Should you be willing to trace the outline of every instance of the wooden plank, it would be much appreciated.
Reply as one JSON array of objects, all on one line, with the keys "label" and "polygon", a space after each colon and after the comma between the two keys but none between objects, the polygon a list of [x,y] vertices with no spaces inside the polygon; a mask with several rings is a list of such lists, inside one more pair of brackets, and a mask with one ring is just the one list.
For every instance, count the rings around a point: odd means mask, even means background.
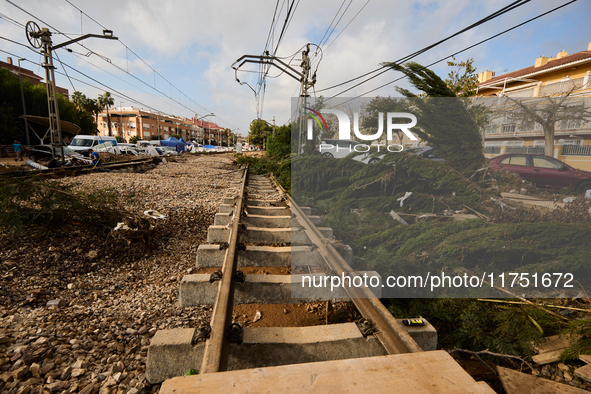
[{"label": "wooden plank", "polygon": [[554,335],[552,336],[546,337],[544,341],[537,350],[539,354],[550,352],[558,350],[564,350],[565,348],[569,347],[572,342],[574,338],[573,339],[569,338],[559,335]]},{"label": "wooden plank", "polygon": [[581,354],[580,353],[579,358],[580,360],[588,364],[591,363],[591,355]]},{"label": "wooden plank", "polygon": [[493,390],[487,385],[473,380],[446,351],[432,351],[352,359],[232,371],[209,374],[178,377],[165,381],[161,387],[160,394],[207,393],[215,392],[266,393],[307,393],[311,392],[332,393],[452,393],[456,394],[471,393],[494,394]]},{"label": "wooden plank", "polygon": [[576,376],[578,376],[584,380],[591,382],[591,364],[588,364],[584,366],[579,368],[574,371]]},{"label": "wooden plank", "polygon": [[561,353],[562,353],[564,349],[559,349],[561,350],[557,350],[544,353],[537,355],[532,357],[532,360],[536,363],[540,365],[546,364],[559,361]]},{"label": "wooden plank", "polygon": [[578,388],[550,380],[519,372],[509,369],[501,367],[496,367],[499,373],[499,377],[507,394],[578,394],[587,393],[586,391]]}]

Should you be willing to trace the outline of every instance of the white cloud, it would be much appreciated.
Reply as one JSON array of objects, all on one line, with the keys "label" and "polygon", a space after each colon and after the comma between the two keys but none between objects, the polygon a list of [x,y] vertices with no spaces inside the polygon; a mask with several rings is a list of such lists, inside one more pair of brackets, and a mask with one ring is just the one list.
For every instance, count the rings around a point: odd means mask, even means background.
[{"label": "white cloud", "polygon": [[[112,63],[134,74],[141,82],[93,55],[85,58],[60,50],[59,55],[62,60],[108,86],[94,89],[77,82],[76,87],[94,98],[97,90],[117,90],[164,111],[183,116],[214,111],[221,126],[239,127],[244,133],[257,114],[253,91],[237,83],[230,65],[243,54],[257,55],[263,51],[276,2],[257,0],[250,1],[130,0],[106,0],[99,2],[87,0],[70,1],[110,30],[145,61],[136,58],[120,43],[108,40],[90,39],[84,42],[85,46],[110,59]],[[414,1],[372,0],[327,50],[318,69],[317,90],[345,81],[377,68],[380,62],[396,60],[463,28],[503,6],[493,2],[428,0]],[[553,36],[568,37],[568,26],[556,24],[566,18],[574,20],[589,12],[590,6],[584,3],[568,6],[563,10],[459,56],[458,60],[474,56],[478,67],[495,69],[529,65],[533,60],[528,52],[515,49],[525,44],[530,48],[539,48],[540,54],[553,48]],[[300,2],[277,53],[285,57],[295,52],[307,42],[320,39],[343,1]],[[422,64],[430,63],[524,20],[556,6],[553,0],[540,0],[526,5],[448,42],[416,58]],[[86,33],[101,33],[102,27],[87,18],[64,0],[45,1],[39,0],[12,1],[42,19],[39,25],[49,24],[66,33],[80,33],[81,29]],[[263,116],[269,120],[275,115],[279,123],[289,119],[289,101],[299,83],[285,75],[267,80]],[[389,72],[344,94],[350,96],[358,95],[393,80],[398,74]],[[349,9],[328,41],[334,40],[367,1],[353,1]],[[28,45],[23,30],[0,19],[2,35]],[[22,23],[34,19],[6,2],[1,2],[0,12]],[[39,62],[39,56],[22,47],[3,41],[1,49]],[[591,28],[573,23],[570,35],[578,41],[581,36],[591,37]],[[163,95],[185,103],[186,98],[178,93],[177,88],[201,105],[186,104],[187,109]],[[285,7],[278,19],[273,40],[277,42],[285,17]],[[395,95],[392,85],[370,95]],[[444,63],[433,68],[441,75],[448,73]],[[329,96],[351,85],[320,93]],[[72,50],[85,54],[87,50],[72,44]],[[54,42],[63,42],[67,37],[54,35]],[[60,75],[57,81],[64,86],[70,86]],[[241,80],[250,80],[246,74],[240,74]],[[163,76],[155,75],[147,63]],[[161,93],[156,92],[148,86],[156,87]],[[256,64],[248,68],[257,71]],[[86,63],[90,61],[101,69]],[[277,75],[273,69],[269,75]]]}]

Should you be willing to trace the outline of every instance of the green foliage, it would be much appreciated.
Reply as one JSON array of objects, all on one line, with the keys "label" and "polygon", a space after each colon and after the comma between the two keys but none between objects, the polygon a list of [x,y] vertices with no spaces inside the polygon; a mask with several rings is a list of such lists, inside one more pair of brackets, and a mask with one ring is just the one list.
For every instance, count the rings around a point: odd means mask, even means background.
[{"label": "green foliage", "polygon": [[471,97],[476,95],[476,89],[478,85],[478,76],[476,72],[476,69],[473,64],[474,60],[471,58],[465,61],[457,62],[454,56],[451,61],[447,61],[447,66],[456,68],[448,74],[449,78],[445,80],[446,85],[450,88],[455,95],[459,97]]},{"label": "green foliage", "polygon": [[24,141],[23,134],[22,125],[14,111],[13,107],[7,102],[2,102],[0,105],[0,130],[2,130],[2,134],[1,138],[0,143],[5,144],[11,143],[15,139],[19,139]]},{"label": "green foliage", "polygon": [[110,92],[104,92],[103,94],[98,96],[97,101],[98,106],[101,110],[106,109],[107,116],[107,120],[108,132],[109,136],[112,136],[112,129],[110,117],[109,113],[109,109],[113,104],[114,106],[114,100],[111,95]]},{"label": "green foliage", "polygon": [[[378,114],[381,113],[385,114],[389,112],[406,112],[408,108],[400,99],[389,97],[382,97],[378,96],[371,100],[369,104],[365,107],[366,115],[363,119],[363,127],[368,129],[373,133],[377,131],[379,125],[378,118]],[[399,142],[402,141],[403,133],[400,129],[395,130],[395,131],[399,138]],[[384,133],[384,138],[386,138],[386,133]]]},{"label": "green foliage", "polygon": [[414,87],[424,93],[423,97],[418,96],[406,89],[396,88],[400,93],[407,97],[414,108],[413,112],[417,117],[419,126],[413,129],[421,139],[425,141],[431,146],[439,149],[442,157],[446,159],[449,165],[461,171],[470,171],[481,167],[485,162],[479,125],[470,109],[469,102],[456,97],[455,89],[459,89],[465,85],[458,82],[457,86],[451,88],[439,77],[432,71],[414,62],[410,62],[405,65],[399,65],[395,63],[383,63],[387,66],[406,75]]},{"label": "green foliage", "polygon": [[579,354],[591,354],[591,320],[576,320],[569,322],[563,330],[562,334],[572,338],[578,338],[578,340],[576,341],[561,354],[561,361],[572,360],[578,359]]},{"label": "green foliage", "polygon": [[267,152],[271,157],[286,157],[290,155],[291,151],[290,145],[291,139],[291,125],[282,125],[284,126],[276,127],[275,134],[270,136],[268,141]]},{"label": "green foliage", "polygon": [[[558,329],[557,319],[536,307],[516,305],[493,304],[472,299],[392,299],[386,301],[389,310],[398,318],[409,318],[423,316],[432,324],[437,327],[440,347],[447,348],[462,348],[476,351],[488,349],[493,352],[516,355],[523,357],[535,355],[535,346],[540,344],[544,336],[553,335]],[[538,327],[544,328],[542,333]]]},{"label": "green foliage", "polygon": [[248,138],[249,144],[252,146],[263,146],[265,142],[267,137],[272,134],[273,127],[265,121],[261,119],[257,119],[251,123]]},{"label": "green foliage", "polygon": [[116,136],[116,141],[119,143],[124,143],[125,141],[124,137],[118,136]]},{"label": "green foliage", "polygon": [[76,185],[72,184],[67,185],[57,181],[46,180],[40,176],[12,177],[5,176],[0,179],[0,226],[6,227],[15,232],[19,232],[28,225],[39,224],[51,228],[71,221],[87,225],[106,227],[111,227],[125,215],[125,211],[118,207],[116,194],[109,189],[87,191],[89,190],[76,191]]},{"label": "green foliage", "polygon": [[129,143],[134,144],[136,144],[140,139],[141,141],[141,137],[136,135],[130,138]]},{"label": "green foliage", "polygon": [[[19,118],[23,113],[21,92],[19,78],[6,69],[0,69],[0,96],[2,100],[0,107],[0,126],[3,131],[0,135],[0,144],[9,144],[16,138],[22,142],[26,141],[25,127],[23,120]],[[94,134],[96,129],[95,123],[86,111],[78,111],[75,105],[60,94],[57,94],[60,119],[79,125],[83,134]],[[44,85],[32,85],[27,79],[23,79],[23,90],[27,115],[48,117],[47,94]],[[41,136],[45,133],[46,127],[29,122],[29,126]],[[31,143],[36,144],[40,143],[35,135],[30,134]],[[73,136],[63,131],[64,137]]]}]

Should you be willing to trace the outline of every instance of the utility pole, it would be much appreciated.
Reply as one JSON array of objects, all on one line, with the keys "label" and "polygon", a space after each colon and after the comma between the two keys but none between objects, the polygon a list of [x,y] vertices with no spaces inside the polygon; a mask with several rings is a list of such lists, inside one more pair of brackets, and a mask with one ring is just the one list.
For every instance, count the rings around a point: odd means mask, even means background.
[{"label": "utility pole", "polygon": [[303,146],[305,142],[305,137],[304,126],[305,122],[303,114],[304,109],[307,105],[308,89],[314,85],[315,81],[315,74],[312,82],[308,81],[309,76],[310,66],[310,59],[308,55],[310,50],[310,44],[307,44],[306,49],[302,53],[302,61],[301,65],[303,78],[302,79],[301,92],[300,96],[301,102],[300,108],[299,131],[299,137],[298,139],[299,143],[298,150],[300,154],[303,153]]},{"label": "utility pole", "polygon": [[39,49],[43,47],[41,53],[44,57],[43,69],[45,67],[45,76],[48,102],[49,116],[49,124],[51,139],[52,153],[52,157],[55,157],[55,150],[59,147],[62,160],[64,162],[64,156],[60,117],[56,91],[52,51],[71,44],[91,37],[109,39],[119,39],[112,36],[112,31],[108,30],[103,30],[103,35],[87,34],[55,46],[52,45],[51,37],[52,33],[46,28],[40,29],[38,25],[33,21],[29,21],[26,25],[25,30],[27,39],[32,47]]},{"label": "utility pole", "polygon": [[23,86],[21,68],[20,62],[27,59],[23,58],[19,58],[18,61],[19,73],[19,77],[21,93],[23,109],[25,126],[26,132],[26,137],[27,145],[30,145],[29,130],[26,111],[25,103]]},{"label": "utility pole", "polygon": [[238,79],[237,74],[238,70],[246,63],[253,63],[271,66],[275,66],[289,76],[301,83],[301,92],[300,96],[302,103],[300,110],[300,120],[298,141],[300,142],[298,149],[301,154],[303,141],[303,110],[306,105],[306,99],[308,97],[308,89],[314,86],[316,79],[315,72],[312,76],[312,80],[309,79],[310,68],[310,59],[308,55],[310,51],[310,44],[308,43],[305,50],[302,53],[301,73],[281,60],[274,56],[264,55],[244,55],[232,64],[232,67],[235,71],[235,80],[242,85],[247,83],[242,82]]},{"label": "utility pole", "polygon": [[122,108],[123,101],[120,101],[120,122],[119,120],[120,126],[119,131],[121,135],[122,138],[125,138],[124,135],[123,127]]},{"label": "utility pole", "polygon": [[159,118],[159,114],[160,113],[156,112],[157,118],[157,134],[158,140],[162,139],[160,137],[160,131]]}]

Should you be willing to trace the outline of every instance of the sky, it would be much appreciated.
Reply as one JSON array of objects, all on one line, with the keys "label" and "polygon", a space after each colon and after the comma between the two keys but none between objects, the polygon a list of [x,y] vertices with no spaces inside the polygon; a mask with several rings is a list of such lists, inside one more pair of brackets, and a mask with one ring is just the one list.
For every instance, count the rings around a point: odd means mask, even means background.
[{"label": "sky", "polygon": [[[94,99],[107,90],[112,94],[116,107],[137,107],[190,118],[214,113],[206,119],[246,136],[251,122],[258,118],[281,125],[289,122],[291,115],[290,98],[299,96],[300,82],[272,66],[265,79],[264,89],[257,89],[259,66],[251,63],[242,66],[236,76],[231,64],[244,55],[261,55],[266,48],[301,73],[301,52],[307,43],[312,43],[310,54],[312,70],[316,71],[317,81],[309,95],[319,97],[356,97],[402,76],[391,70],[341,94],[346,89],[363,80],[324,90],[377,69],[381,62],[393,62],[452,35],[508,5],[514,1],[452,0],[431,1],[427,0],[251,0],[247,1],[161,0],[0,0],[0,53],[3,58],[25,58],[21,65],[43,77],[42,55],[27,42],[24,25],[30,20],[51,31],[54,46],[91,32],[100,35],[105,28],[111,30],[118,40],[92,38],[55,50],[56,83],[72,92],[77,90]],[[571,54],[588,49],[591,40],[590,0],[578,0],[558,10],[455,56],[458,61],[473,58],[478,73],[489,69],[499,74],[531,66],[539,55],[554,56],[563,49]],[[417,56],[412,60],[426,66],[570,1],[566,0],[534,0],[451,39]],[[365,96],[396,96],[395,86],[408,87],[406,80],[402,79]],[[430,67],[444,78],[451,69],[443,61]],[[284,23],[291,7],[289,23]],[[257,98],[252,89],[260,91]]]}]

